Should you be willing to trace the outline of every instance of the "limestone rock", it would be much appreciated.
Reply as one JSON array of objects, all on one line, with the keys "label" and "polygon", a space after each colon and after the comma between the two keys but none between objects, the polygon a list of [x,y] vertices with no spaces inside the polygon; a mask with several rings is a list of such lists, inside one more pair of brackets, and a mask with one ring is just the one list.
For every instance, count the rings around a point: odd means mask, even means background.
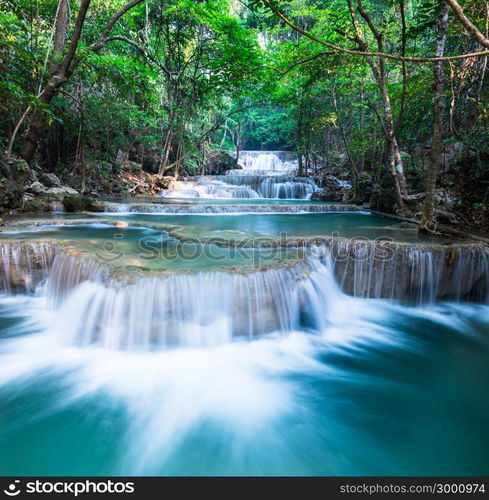
[{"label": "limestone rock", "polygon": [[46,194],[50,195],[58,199],[61,199],[68,195],[79,195],[78,191],[74,189],[67,186],[61,186],[59,187],[55,187],[49,188],[46,192]]},{"label": "limestone rock", "polygon": [[44,184],[49,187],[59,187],[61,186],[61,182],[60,180],[55,174],[51,173],[44,173],[42,174],[41,175],[41,179]]},{"label": "limestone rock", "polygon": [[47,187],[40,182],[38,181],[34,181],[33,183],[26,188],[26,191],[30,193],[37,194],[42,194],[47,192]]},{"label": "limestone rock", "polygon": [[449,210],[454,208],[457,204],[457,198],[448,189],[442,188],[438,188],[435,192],[435,201],[438,206],[442,209]]},{"label": "limestone rock", "polygon": [[332,175],[326,175],[322,180],[321,184],[323,188],[321,191],[316,192],[311,195],[311,200],[318,201],[327,201],[338,202],[342,201],[346,191],[352,186],[348,181],[343,181]]}]

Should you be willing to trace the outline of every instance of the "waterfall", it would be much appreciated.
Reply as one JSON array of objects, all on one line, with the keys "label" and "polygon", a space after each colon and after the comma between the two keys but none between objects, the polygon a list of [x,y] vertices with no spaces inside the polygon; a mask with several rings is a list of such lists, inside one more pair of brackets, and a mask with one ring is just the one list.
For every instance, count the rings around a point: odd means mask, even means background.
[{"label": "waterfall", "polygon": [[[361,239],[357,240],[314,238],[315,245],[309,240],[297,240],[286,245],[292,248],[302,247],[306,256],[303,264],[306,274],[312,272],[319,264],[327,268],[344,293],[363,298],[382,298],[402,300],[420,304],[430,303],[440,299],[446,300],[483,302],[489,300],[489,248],[479,244],[439,245],[409,244]],[[26,242],[16,240],[0,242],[0,293],[34,292],[39,284],[49,275],[46,288],[53,304],[58,304],[70,290],[85,281],[112,282],[109,267],[91,258],[83,258],[54,241]],[[290,268],[286,266],[268,271],[275,273],[290,273]],[[204,281],[196,284],[196,288],[205,288]],[[232,277],[234,273],[223,273]]]},{"label": "waterfall", "polygon": [[298,166],[297,156],[294,152],[280,151],[241,151],[238,163],[242,168],[227,171],[224,176],[197,176],[192,180],[174,181],[169,185],[168,189],[161,192],[161,196],[168,198],[222,198],[245,199],[253,198],[278,199],[309,199],[311,195],[317,188],[316,184],[309,178],[294,176]]},{"label": "waterfall", "polygon": [[230,185],[222,180],[218,180],[210,175],[205,178],[197,177],[195,182],[191,181],[172,181],[169,186],[168,190],[162,192],[161,195],[167,198],[256,198],[260,198],[259,194],[246,185]]},{"label": "waterfall", "polygon": [[61,252],[55,256],[45,289],[49,304],[53,307],[58,307],[70,292],[83,282],[92,281],[103,282],[109,278],[109,269],[104,265],[94,259],[73,256],[67,253]]},{"label": "waterfall", "polygon": [[0,242],[0,294],[11,294],[21,292],[33,292],[41,281],[45,278],[60,247],[56,242],[42,241],[27,242],[25,241],[10,241],[8,242]]},{"label": "waterfall", "polygon": [[132,213],[175,214],[220,214],[243,213],[320,213],[343,212],[361,212],[360,208],[354,205],[298,204],[273,205],[269,204],[210,204],[156,203],[124,203],[104,202],[104,211],[110,213]]},{"label": "waterfall", "polygon": [[329,248],[333,258],[334,274],[339,284],[346,293],[363,298],[386,298],[402,300],[417,304],[433,303],[436,299],[453,300],[463,300],[480,302],[489,301],[489,249],[482,245],[465,245],[453,246],[402,244],[397,243],[347,240],[332,242]]},{"label": "waterfall", "polygon": [[267,175],[278,173],[285,174],[297,170],[298,166],[298,161],[297,156],[294,152],[286,151],[245,151],[240,151],[238,163],[245,171],[249,171],[254,173],[261,172]]},{"label": "waterfall", "polygon": [[[342,296],[327,266],[308,263],[288,268],[275,269],[247,274],[216,272],[204,272],[193,274],[177,274],[162,278],[144,278],[130,284],[111,281],[88,280],[73,288],[60,304],[55,327],[69,344],[88,345],[93,344],[113,349],[136,350],[154,350],[180,346],[194,347],[213,346],[241,339],[249,340],[271,332],[285,333],[297,330],[321,331],[331,314],[341,305]],[[59,299],[59,289],[65,287],[63,277],[56,276],[63,268],[53,268],[53,278],[57,284],[48,288]],[[80,276],[77,269],[73,274]],[[67,281],[73,284],[70,276]]]},{"label": "waterfall", "polygon": [[246,175],[242,174],[238,175],[233,175],[233,171],[229,171],[226,176],[216,176],[217,180],[236,186],[245,186],[257,192],[260,198],[289,199],[308,199],[317,188],[316,184],[310,178],[289,176]]},{"label": "waterfall", "polygon": [[280,334],[296,331],[322,332],[331,319],[341,314],[348,314],[350,296],[401,300],[417,304],[428,304],[440,299],[487,302],[489,295],[489,250],[484,246],[471,244],[446,246],[403,244],[362,240],[322,240],[316,245],[307,244],[305,261],[270,269],[245,273],[220,271],[212,271],[132,278],[112,276],[111,268],[93,259],[84,258],[61,251],[59,244],[47,242],[8,242],[0,245],[2,273],[1,290],[7,294],[14,291],[35,292],[46,296],[48,306],[58,310],[51,330],[68,344],[97,345],[115,349],[150,350],[188,346],[192,347],[211,346],[242,339],[249,340],[271,333]]},{"label": "waterfall", "polygon": [[169,276],[138,278],[133,281],[111,278],[108,269],[98,263],[61,253],[56,256],[45,290],[50,305],[58,310],[53,328],[68,344],[95,345],[113,349],[134,350],[156,350],[174,347],[193,347],[212,346],[237,340],[250,340],[266,334],[284,334],[295,331],[321,332],[332,319],[347,313],[351,306],[347,294],[357,297],[401,299],[416,304],[427,304],[438,298],[483,301],[489,297],[489,251],[482,246],[436,247],[408,246],[382,242],[370,248],[361,242],[347,241],[334,241],[308,247],[308,255],[304,262],[263,271],[244,273],[218,271],[174,274]]}]

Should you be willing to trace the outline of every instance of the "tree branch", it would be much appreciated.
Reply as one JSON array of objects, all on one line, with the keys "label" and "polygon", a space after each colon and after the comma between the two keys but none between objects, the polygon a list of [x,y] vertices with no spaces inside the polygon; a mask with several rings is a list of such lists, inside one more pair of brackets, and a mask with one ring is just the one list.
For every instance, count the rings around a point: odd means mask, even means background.
[{"label": "tree branch", "polygon": [[197,149],[198,149],[203,142],[207,139],[207,137],[217,130],[233,115],[251,108],[257,104],[253,102],[253,104],[240,108],[230,112],[223,117],[218,121],[209,129],[205,133],[201,135],[196,144],[176,161],[164,167],[164,173],[180,163]]},{"label": "tree branch", "polygon": [[297,61],[292,64],[284,71],[282,71],[275,67],[269,66],[260,66],[265,67],[273,70],[278,72],[280,75],[282,77],[289,73],[293,69],[297,66],[314,60],[319,58],[319,57],[338,54],[338,51],[322,51],[307,58]]},{"label": "tree branch", "polygon": [[472,34],[483,47],[489,48],[489,39],[468,19],[463,10],[456,0],[444,0],[454,11],[455,15],[462,25],[466,28],[468,32]]},{"label": "tree branch", "polygon": [[163,70],[168,76],[171,76],[172,72],[171,72],[155,58],[150,54],[142,47],[138,44],[132,40],[126,37],[118,35],[113,35],[115,36],[110,36],[105,39],[105,43],[112,41],[121,41],[130,45],[135,48],[143,55],[154,64],[159,68]]},{"label": "tree branch", "polygon": [[[269,0],[263,0],[263,3],[283,21],[287,25],[304,36],[320,44],[336,51],[355,56],[372,57],[378,57],[396,61],[400,61],[424,63],[432,63],[438,61],[442,61],[457,60],[489,55],[489,50],[480,51],[471,53],[452,56],[438,57],[424,57],[398,56],[381,52],[374,52],[359,50],[348,49],[325,41],[300,28],[291,21],[281,12],[271,4]],[[455,1],[453,0],[444,0],[447,1]]]},{"label": "tree branch", "polygon": [[120,18],[131,9],[135,6],[145,1],[146,0],[132,0],[124,5],[120,10],[116,12],[113,16],[107,23],[98,41],[91,45],[90,49],[95,52],[101,50],[104,46],[108,38],[108,36],[113,27]]}]

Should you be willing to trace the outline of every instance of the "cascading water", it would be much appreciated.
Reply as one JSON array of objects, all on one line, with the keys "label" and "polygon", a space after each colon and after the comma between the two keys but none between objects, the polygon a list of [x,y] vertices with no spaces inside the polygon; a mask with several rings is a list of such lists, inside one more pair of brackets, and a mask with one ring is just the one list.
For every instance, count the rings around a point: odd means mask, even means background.
[{"label": "cascading water", "polygon": [[317,213],[346,212],[360,212],[359,206],[351,205],[319,204],[307,204],[303,203],[299,204],[290,203],[285,205],[279,204],[272,205],[268,204],[202,204],[197,204],[147,203],[134,202],[130,203],[124,203],[104,202],[104,212],[111,213],[171,214],[227,214],[242,213],[275,214],[279,213],[288,214]]},{"label": "cascading water", "polygon": [[10,294],[18,292],[34,291],[37,286],[46,276],[59,249],[59,245],[54,242],[25,242],[15,241],[0,244],[0,294]]},{"label": "cascading water", "polygon": [[0,241],[3,295],[0,299],[0,469],[5,475],[295,475],[487,474],[488,413],[486,380],[489,375],[487,361],[488,305],[467,303],[487,300],[489,287],[488,249],[481,245],[420,245],[364,240],[318,239],[317,245],[308,244],[304,261],[283,262],[271,269],[242,273],[236,269],[142,277],[78,255],[70,243]]},{"label": "cascading water", "polygon": [[327,266],[320,264],[298,264],[291,268],[275,269],[247,274],[216,272],[204,272],[193,274],[178,274],[163,278],[144,278],[130,284],[114,281],[107,283],[93,276],[105,276],[99,271],[90,275],[80,273],[80,265],[71,256],[59,255],[47,284],[50,302],[60,305],[56,322],[64,339],[69,343],[81,345],[98,345],[108,348],[130,350],[159,350],[171,347],[209,347],[241,339],[250,340],[271,332],[285,333],[303,329],[320,332],[328,318],[328,306],[338,311],[341,294]]},{"label": "cascading water", "polygon": [[161,195],[168,198],[235,198],[239,199],[250,198],[283,199],[309,199],[311,195],[317,188],[316,184],[309,178],[295,176],[298,166],[297,156],[294,152],[280,151],[269,152],[259,151],[241,151],[238,163],[241,169],[228,170],[225,176],[200,176],[191,181],[175,181],[171,183],[168,190],[163,191]]},{"label": "cascading water", "polygon": [[241,151],[239,155],[238,164],[250,175],[270,175],[277,174],[282,175],[296,171],[298,168],[298,159],[295,153],[287,151]]},{"label": "cascading water", "polygon": [[[380,264],[386,248],[373,252],[358,243],[339,242],[311,248],[307,262],[253,273],[206,272],[122,281],[110,277],[105,266],[57,250],[53,260],[32,261],[31,269],[51,268],[47,282],[39,284],[36,295],[0,299],[0,391],[1,401],[0,463],[4,474],[29,475],[145,475],[334,474],[339,475],[416,473],[420,471],[416,457],[423,450],[422,472],[436,474],[487,474],[487,389],[481,381],[487,379],[487,306],[470,304],[427,305],[439,288],[463,299],[488,290],[487,250],[480,246],[440,247],[392,246],[394,252]],[[395,297],[403,290],[423,309],[344,295],[339,285],[358,296]],[[31,247],[13,244],[1,254],[9,256],[10,272],[30,254]],[[464,401],[460,415],[453,410],[455,403]],[[468,406],[479,419],[466,418]],[[443,452],[447,438],[454,453]],[[472,452],[467,462],[464,452],[469,445]]]},{"label": "cascading water", "polygon": [[423,304],[433,302],[438,297],[479,300],[485,301],[489,295],[489,279],[488,252],[480,246],[454,248],[447,254],[442,247],[421,251],[416,247],[382,244],[369,248],[361,243],[332,242],[308,248],[308,256],[303,263],[244,274],[217,271],[173,275],[161,278],[142,278],[130,283],[110,278],[108,268],[91,259],[81,259],[60,251],[55,257],[47,283],[41,286],[49,304],[58,310],[55,325],[51,326],[66,343],[78,345],[96,345],[111,349],[136,350],[159,350],[171,347],[207,347],[244,339],[255,339],[269,333],[289,333],[295,331],[322,332],[330,321],[337,321],[350,300],[341,292],[341,288],[356,297],[393,298]]}]

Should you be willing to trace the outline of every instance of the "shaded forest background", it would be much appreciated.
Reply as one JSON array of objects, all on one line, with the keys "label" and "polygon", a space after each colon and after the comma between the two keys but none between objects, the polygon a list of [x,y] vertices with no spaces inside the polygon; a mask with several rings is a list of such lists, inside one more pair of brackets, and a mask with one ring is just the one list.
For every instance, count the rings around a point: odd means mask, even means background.
[{"label": "shaded forest background", "polygon": [[322,180],[330,174],[353,183],[343,201],[368,204],[377,209],[425,219],[427,229],[435,222],[489,232],[489,99],[488,58],[489,3],[473,0],[462,2],[430,0],[294,0],[290,1],[180,0],[16,0],[0,1],[0,147],[3,151],[0,169],[0,203],[4,209],[43,209],[34,191],[25,189],[52,173],[77,192],[93,196],[143,194],[163,188],[167,177],[220,173],[236,161],[227,153],[244,149],[293,150],[300,155],[300,175],[313,175]]}]

